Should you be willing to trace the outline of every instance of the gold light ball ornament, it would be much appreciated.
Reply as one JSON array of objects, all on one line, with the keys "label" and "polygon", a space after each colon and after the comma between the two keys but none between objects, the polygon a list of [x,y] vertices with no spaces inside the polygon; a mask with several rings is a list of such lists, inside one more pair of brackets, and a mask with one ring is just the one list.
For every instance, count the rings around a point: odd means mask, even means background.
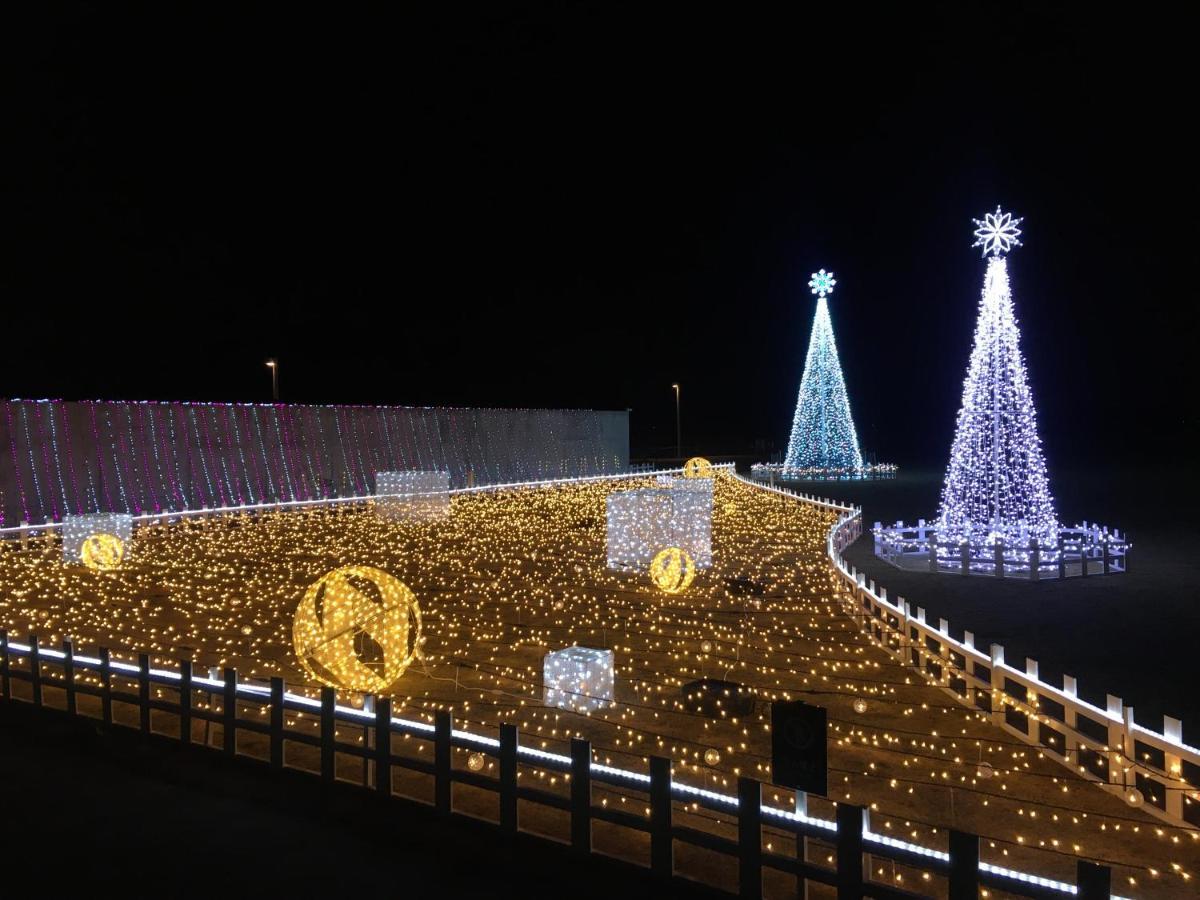
[{"label": "gold light ball ornament", "polygon": [[866,700],[860,697],[855,699],[852,705],[856,714],[865,714],[868,708],[868,704]]},{"label": "gold light ball ornament", "polygon": [[700,457],[694,457],[687,460],[683,468],[683,476],[686,478],[712,478],[714,473],[712,465],[707,459]]},{"label": "gold light ball ornament", "polygon": [[720,754],[716,749],[710,748],[704,752],[704,760],[707,765],[712,766],[716,766],[720,761]]},{"label": "gold light ball ornament", "polygon": [[81,546],[80,553],[81,562],[86,567],[97,570],[109,570],[119,567],[125,555],[125,544],[118,536],[108,533],[96,533],[85,539]]},{"label": "gold light ball ornament", "polygon": [[468,757],[467,763],[468,769],[474,772],[477,772],[483,769],[485,763],[485,759],[483,754],[479,752],[473,752]]},{"label": "gold light ball ornament", "polygon": [[1128,805],[1132,807],[1138,807],[1142,805],[1144,801],[1144,797],[1141,791],[1134,786],[1126,791],[1124,797]]},{"label": "gold light ball ornament", "polygon": [[706,640],[701,643],[700,648],[702,652],[706,654],[711,653],[713,646],[711,641]]},{"label": "gold light ball ornament", "polygon": [[982,779],[988,779],[992,778],[995,772],[993,766],[987,762],[981,762],[977,764],[976,771],[976,777]]},{"label": "gold light ball ornament", "polygon": [[650,564],[650,577],[654,584],[666,593],[675,594],[685,590],[692,582],[695,576],[695,565],[690,555],[684,550],[672,547],[660,551]]},{"label": "gold light ball ornament", "polygon": [[415,596],[407,586],[386,572],[368,566],[348,566],[331,571],[308,588],[296,610],[293,622],[293,639],[296,656],[311,678],[333,687],[370,693],[382,692],[392,685],[421,653],[421,612]]}]

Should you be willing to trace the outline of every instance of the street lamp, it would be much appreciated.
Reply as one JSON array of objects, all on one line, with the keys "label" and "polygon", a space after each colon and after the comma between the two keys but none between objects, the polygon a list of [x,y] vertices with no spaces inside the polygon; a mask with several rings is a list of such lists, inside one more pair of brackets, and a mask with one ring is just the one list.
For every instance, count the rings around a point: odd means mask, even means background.
[{"label": "street lamp", "polygon": [[274,402],[279,400],[278,379],[278,364],[276,359],[270,359],[265,362],[267,367],[271,369],[272,379],[272,394]]},{"label": "street lamp", "polygon": [[676,457],[682,459],[681,445],[680,414],[680,385],[675,382],[672,386],[675,393],[676,417]]}]

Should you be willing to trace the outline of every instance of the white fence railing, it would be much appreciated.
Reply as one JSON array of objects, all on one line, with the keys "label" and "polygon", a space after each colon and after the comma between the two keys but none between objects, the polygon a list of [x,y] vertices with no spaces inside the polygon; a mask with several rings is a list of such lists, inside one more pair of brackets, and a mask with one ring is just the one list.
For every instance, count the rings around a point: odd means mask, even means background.
[{"label": "white fence railing", "polygon": [[1025,537],[997,542],[944,540],[931,523],[920,520],[914,527],[898,522],[888,527],[876,522],[873,530],[875,555],[892,565],[905,570],[1036,580],[1122,573],[1127,571],[1130,542],[1120,532],[1092,523],[1059,529],[1057,543],[1040,545],[1036,539]]},{"label": "white fence railing", "polygon": [[[382,498],[400,498],[416,494],[369,494],[363,495],[284,501],[202,508],[152,514],[142,514],[131,517],[135,528],[150,524],[161,524],[193,518],[244,513],[255,513],[369,503]],[[478,493],[501,490],[531,488],[644,478],[660,475],[681,475],[683,468],[653,468],[642,466],[631,466],[628,472],[531,481],[467,486],[449,489],[449,495]],[[58,532],[63,526],[62,522],[48,521],[38,526],[24,521],[20,525],[0,528],[0,540],[15,540],[26,543],[31,539]],[[733,463],[715,464],[716,469],[733,469]]]},{"label": "white fence railing", "polygon": [[841,513],[827,535],[827,555],[849,589],[842,597],[847,609],[875,644],[965,705],[989,715],[993,723],[1100,786],[1172,824],[1200,827],[1200,749],[1183,743],[1181,720],[1164,715],[1162,732],[1134,723],[1134,708],[1115,695],[1107,695],[1105,709],[1093,705],[1078,697],[1076,678],[1064,675],[1061,688],[1040,680],[1036,660],[1027,659],[1024,670],[1006,664],[1003,645],[992,644],[987,653],[975,647],[973,633],[964,631],[963,641],[952,638],[948,620],[940,619],[936,626],[927,622],[924,608],[913,609],[902,597],[889,601],[888,592],[844,560],[843,551],[862,534],[862,509],[775,487],[737,476],[742,482]]}]

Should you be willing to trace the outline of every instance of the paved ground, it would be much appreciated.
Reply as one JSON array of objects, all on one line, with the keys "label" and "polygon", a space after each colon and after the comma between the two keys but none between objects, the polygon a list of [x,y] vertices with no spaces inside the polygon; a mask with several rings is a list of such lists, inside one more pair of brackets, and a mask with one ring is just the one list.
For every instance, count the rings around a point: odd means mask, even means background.
[{"label": "paved ground", "polygon": [[[977,646],[1004,644],[1008,661],[1019,666],[1026,655],[1038,660],[1042,678],[1059,684],[1063,672],[1076,676],[1083,697],[1102,706],[1106,692],[1116,694],[1134,706],[1138,723],[1161,729],[1163,713],[1183,718],[1185,741],[1200,746],[1200,698],[1195,689],[1198,676],[1196,652],[1200,642],[1200,523],[1196,516],[1197,486],[1170,472],[1152,478],[1145,472],[1064,472],[1053,480],[1062,521],[1096,521],[1128,531],[1135,545],[1128,575],[1036,584],[903,572],[873,557],[870,535],[866,535],[846,553],[851,562],[889,590],[926,609],[930,619],[947,618],[956,637],[965,629],[975,632]],[[943,474],[939,471],[903,471],[895,481],[813,484],[812,492],[863,505],[865,524],[934,517]]]}]

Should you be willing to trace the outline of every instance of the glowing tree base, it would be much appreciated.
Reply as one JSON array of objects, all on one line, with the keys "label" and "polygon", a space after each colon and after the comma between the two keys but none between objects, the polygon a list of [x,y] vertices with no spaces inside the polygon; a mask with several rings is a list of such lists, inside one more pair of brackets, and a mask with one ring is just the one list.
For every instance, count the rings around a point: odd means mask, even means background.
[{"label": "glowing tree base", "polygon": [[1059,528],[1056,542],[1022,539],[1019,533],[1008,535],[980,534],[966,541],[955,535],[947,539],[939,536],[933,524],[921,519],[914,527],[900,522],[887,527],[876,521],[874,528],[874,552],[877,557],[903,570],[948,574],[988,576],[1036,581],[1057,578],[1117,574],[1127,572],[1130,544],[1127,537],[1116,530],[1086,522],[1073,528]]},{"label": "glowing tree base", "polygon": [[821,467],[817,466],[795,467],[774,463],[757,463],[751,466],[751,477],[755,480],[771,484],[822,481],[880,480],[895,478],[898,472],[898,465],[883,463],[850,467]]}]

